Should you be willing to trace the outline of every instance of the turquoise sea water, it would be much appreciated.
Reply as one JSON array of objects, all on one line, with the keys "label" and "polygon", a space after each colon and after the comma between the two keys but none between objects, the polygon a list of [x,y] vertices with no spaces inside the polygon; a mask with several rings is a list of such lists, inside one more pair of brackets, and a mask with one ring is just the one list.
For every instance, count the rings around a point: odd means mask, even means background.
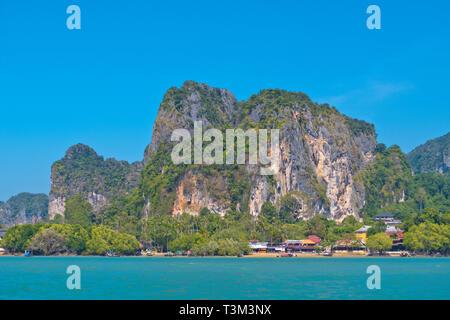
[{"label": "turquoise sea water", "polygon": [[[450,258],[223,258],[121,257],[117,258],[99,257],[0,257],[0,299],[450,299]],[[78,265],[81,270],[81,290],[68,290],[66,286],[67,275],[66,268],[70,265]],[[369,265],[378,265],[381,270],[381,290],[369,290],[365,284],[369,275],[365,271]]]}]

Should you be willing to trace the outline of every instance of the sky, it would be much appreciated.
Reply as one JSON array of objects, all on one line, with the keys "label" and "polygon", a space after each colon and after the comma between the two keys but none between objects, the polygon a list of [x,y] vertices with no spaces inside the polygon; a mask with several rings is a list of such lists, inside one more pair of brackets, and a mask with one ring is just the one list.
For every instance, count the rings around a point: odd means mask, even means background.
[{"label": "sky", "polygon": [[[142,160],[145,147],[150,143],[153,123],[164,94],[169,87],[182,85],[185,80],[193,80],[232,91],[238,100],[245,100],[262,89],[277,88],[304,92],[314,101],[334,105],[340,112],[375,124],[378,140],[388,145],[398,144],[405,153],[430,139],[446,134],[450,126],[450,1],[363,0],[221,1],[140,1],[60,0],[25,1],[1,0],[0,8],[0,201],[20,192],[48,193],[50,188],[50,169],[53,162],[62,158],[71,144],[82,143],[91,146],[101,155],[131,162]],[[78,5],[81,10],[81,30],[69,30],[66,25],[68,5]],[[366,25],[368,5],[377,4],[381,11],[381,29],[369,30]]]}]

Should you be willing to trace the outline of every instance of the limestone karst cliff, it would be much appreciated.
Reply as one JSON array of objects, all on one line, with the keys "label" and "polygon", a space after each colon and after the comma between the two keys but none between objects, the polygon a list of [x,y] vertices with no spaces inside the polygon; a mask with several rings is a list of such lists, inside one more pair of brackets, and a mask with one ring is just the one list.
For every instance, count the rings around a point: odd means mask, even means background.
[{"label": "limestone karst cliff", "polygon": [[[288,197],[295,193],[295,199],[301,202],[298,217],[309,218],[318,213],[322,213],[333,219],[340,221],[347,216],[352,215],[358,218],[365,199],[364,188],[358,177],[361,170],[373,160],[376,138],[373,125],[341,115],[337,110],[326,105],[315,104],[303,93],[280,90],[264,90],[245,101],[239,103],[232,93],[228,91],[189,81],[180,88],[171,88],[166,94],[162,103],[155,123],[152,141],[145,152],[145,162],[158,161],[161,176],[170,161],[169,157],[160,156],[170,154],[170,136],[174,129],[183,128],[193,132],[194,121],[201,121],[204,128],[217,128],[223,130],[233,128],[280,129],[280,151],[279,155],[280,169],[274,176],[260,176],[255,165],[247,165],[240,167],[225,165],[221,166],[189,165],[178,169],[172,188],[162,190],[166,195],[169,202],[165,209],[176,215],[185,212],[197,214],[201,208],[206,207],[213,212],[223,214],[228,210],[249,210],[251,214],[258,215],[264,202],[269,201],[276,204],[284,197]],[[152,205],[153,190],[144,187],[143,191],[149,201],[146,206],[148,210],[157,210],[158,200]],[[158,172],[152,171],[152,178],[146,178],[144,169],[144,180],[157,179]]]},{"label": "limestone karst cliff", "polygon": [[43,194],[20,193],[10,198],[5,202],[0,202],[0,225],[12,225],[32,223],[33,224],[44,220],[47,218],[48,206],[48,199],[47,195]]},{"label": "limestone karst cliff", "polygon": [[49,204],[48,213],[50,220],[57,215],[64,215],[65,202],[68,197],[78,194],[82,195],[93,207],[96,212],[108,203],[113,198],[128,193],[137,186],[140,176],[139,172],[142,167],[142,163],[138,162],[130,164],[125,161],[118,161],[114,159],[104,159],[100,156],[91,148],[82,144],[77,144],[68,149],[64,157],[52,165],[51,174],[51,188],[49,196]]},{"label": "limestone karst cliff", "polygon": [[[259,215],[265,202],[270,202],[280,211],[289,212],[290,220],[308,219],[319,213],[338,222],[349,216],[359,219],[362,214],[371,216],[392,205],[416,201],[418,188],[422,185],[431,196],[435,194],[428,190],[425,176],[412,176],[411,170],[446,172],[448,135],[419,147],[408,156],[411,166],[398,146],[387,147],[377,143],[374,125],[350,118],[329,105],[315,103],[304,93],[273,89],[262,90],[244,101],[238,101],[230,91],[187,80],[180,88],[172,87],[167,91],[159,108],[150,143],[145,150],[143,160],[131,164],[125,161],[105,159],[88,146],[80,144],[70,147],[63,158],[52,165],[50,193],[48,199],[48,211],[30,210],[22,204],[11,214],[10,204],[0,202],[0,222],[11,224],[37,222],[64,214],[66,199],[78,194],[91,204],[96,215],[109,210],[109,216],[119,214],[139,219],[154,214],[178,215],[185,213],[197,215],[204,207],[217,214],[224,215],[228,212]],[[261,175],[261,168],[268,168],[267,164],[249,164],[248,154],[245,164],[173,164],[170,154],[177,142],[171,142],[174,129],[186,129],[193,136],[194,127],[200,123],[204,131],[214,128],[223,133],[228,129],[259,132],[263,129],[279,130],[279,149],[271,149],[271,132],[266,147],[278,165],[273,175]],[[222,134],[224,158],[228,155],[227,138]],[[212,142],[204,140],[202,148],[208,147]],[[431,162],[423,160],[429,156],[437,161]],[[252,147],[247,143],[245,147],[246,152]],[[433,152],[421,152],[432,148]]]},{"label": "limestone karst cliff", "polygon": [[450,171],[450,132],[445,135],[428,141],[424,144],[417,147],[409,153],[407,154],[407,158],[411,165],[414,174],[430,172],[435,172],[443,174],[448,174]]}]

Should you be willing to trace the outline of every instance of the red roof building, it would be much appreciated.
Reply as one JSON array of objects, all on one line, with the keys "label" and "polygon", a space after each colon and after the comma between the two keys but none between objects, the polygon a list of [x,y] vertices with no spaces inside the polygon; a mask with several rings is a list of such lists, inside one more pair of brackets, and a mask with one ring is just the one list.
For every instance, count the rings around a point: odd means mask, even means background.
[{"label": "red roof building", "polygon": [[315,235],[312,235],[308,236],[308,239],[312,241],[316,244],[320,243],[321,241],[320,237],[319,237]]}]

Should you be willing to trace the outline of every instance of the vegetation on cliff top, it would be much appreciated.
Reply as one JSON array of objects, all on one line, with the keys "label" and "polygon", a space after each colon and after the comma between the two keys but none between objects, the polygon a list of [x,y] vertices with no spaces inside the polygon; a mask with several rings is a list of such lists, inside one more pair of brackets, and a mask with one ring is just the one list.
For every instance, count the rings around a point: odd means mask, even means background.
[{"label": "vegetation on cliff top", "polygon": [[450,132],[443,136],[429,141],[424,144],[417,147],[406,155],[411,165],[412,169],[416,174],[419,173],[436,172],[448,174],[450,166]]},{"label": "vegetation on cliff top", "polygon": [[48,199],[47,195],[43,194],[20,193],[12,197],[5,203],[0,202],[0,224],[11,225],[9,224],[30,223],[35,223],[46,219],[48,210]]},{"label": "vegetation on cliff top", "polygon": [[64,195],[72,196],[76,194],[87,195],[88,191],[108,196],[115,196],[129,192],[137,185],[139,176],[137,173],[141,165],[138,163],[129,164],[125,161],[118,161],[112,158],[104,160],[103,156],[99,156],[92,148],[81,144],[78,144],[68,149],[64,158],[55,162],[52,166],[52,185],[51,194]]},{"label": "vegetation on cliff top", "polygon": [[[67,196],[65,216],[57,218],[52,225],[38,225],[40,230],[25,226],[19,231],[12,229],[4,243],[14,250],[22,250],[29,247],[41,253],[73,252],[87,254],[98,254],[117,245],[118,238],[132,247],[136,244],[132,239],[151,243],[161,250],[191,250],[198,255],[227,255],[248,252],[248,239],[278,241],[316,234],[329,244],[343,237],[351,237],[352,232],[363,225],[350,216],[340,224],[318,215],[307,221],[300,220],[294,212],[298,211],[298,197],[308,200],[310,196],[301,192],[288,194],[275,204],[266,201],[257,219],[250,215],[248,206],[251,175],[241,166],[174,165],[170,159],[171,143],[164,142],[157,145],[143,169],[141,163],[130,164],[98,156],[93,149],[80,144],[70,148],[63,159],[54,163],[52,170],[52,194]],[[374,125],[340,114],[334,107],[314,103],[303,93],[274,89],[264,90],[241,103],[237,103],[238,110],[231,114],[225,109],[231,105],[224,101],[232,97],[229,92],[193,82],[186,82],[182,87],[168,89],[160,109],[172,112],[191,113],[192,100],[196,100],[197,115],[218,128],[225,129],[237,124],[242,128],[280,128],[295,112],[303,129],[307,131],[307,117],[316,126],[326,125],[330,130],[340,121],[344,134],[356,137],[363,135],[375,137]],[[448,222],[437,228],[420,220],[434,209],[440,217],[446,217],[450,211],[450,176],[431,173],[412,175],[410,164],[398,145],[387,148],[382,143],[376,147],[374,163],[362,169],[352,165],[355,177],[365,190],[365,204],[362,213],[365,223],[373,225],[371,237],[381,232],[384,227],[374,223],[372,219],[378,212],[389,212],[406,222],[405,229],[411,229],[411,247],[422,248],[415,244],[423,241],[423,230],[447,230]],[[223,218],[204,208],[197,217],[184,214],[175,217],[171,216],[178,185],[188,173],[205,182],[210,197],[227,203],[229,210]],[[317,179],[313,169],[306,165],[304,170],[317,197],[326,205],[330,206],[323,183]],[[94,192],[108,197],[110,204],[96,213],[86,200],[87,192]],[[62,245],[53,248],[44,246],[52,239]],[[337,133],[333,141],[340,146],[346,144]],[[374,250],[384,240],[373,238]],[[272,189],[275,183],[271,177],[265,177]],[[258,119],[254,119],[256,109]],[[122,252],[132,252],[122,248]]]},{"label": "vegetation on cliff top", "polygon": [[363,216],[370,217],[374,217],[377,213],[384,212],[392,213],[398,219],[404,219],[427,208],[434,208],[440,212],[444,213],[450,210],[450,176],[435,173],[431,173],[412,175],[410,166],[405,155],[398,146],[393,146],[386,148],[383,144],[379,144],[376,149],[376,153],[374,162],[367,170],[362,173],[362,178],[364,182],[366,198],[366,204],[363,210]]}]

